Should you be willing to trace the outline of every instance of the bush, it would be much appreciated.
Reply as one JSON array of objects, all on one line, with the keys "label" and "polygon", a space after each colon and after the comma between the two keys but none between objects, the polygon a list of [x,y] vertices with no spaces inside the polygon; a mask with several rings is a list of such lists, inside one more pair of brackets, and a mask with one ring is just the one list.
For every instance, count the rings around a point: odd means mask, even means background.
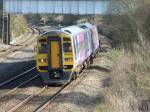
[{"label": "bush", "polygon": [[[109,19],[106,15],[103,19],[104,19],[103,24],[108,27],[106,28],[105,28],[113,41],[113,46],[115,49],[119,49],[123,52],[119,52],[115,50],[111,50],[110,55],[109,55],[114,63],[111,74],[110,74],[112,78],[112,86],[109,87],[104,90],[105,98],[105,104],[100,104],[99,109],[101,110],[97,110],[94,112],[100,112],[98,111],[104,110],[107,112],[149,112],[150,106],[150,49],[150,14],[150,9],[149,4],[145,4],[138,8],[134,9],[134,12],[133,10],[128,13],[119,15],[109,15]],[[117,58],[115,57],[120,57],[121,55],[121,58]],[[110,20],[111,17],[111,22]],[[115,60],[117,59],[118,61]]]},{"label": "bush", "polygon": [[26,19],[25,19],[23,15],[14,15],[16,16],[11,16],[11,21],[10,19],[11,23],[11,26],[10,27],[12,35],[12,37],[16,37],[15,38],[26,32],[28,28]]}]

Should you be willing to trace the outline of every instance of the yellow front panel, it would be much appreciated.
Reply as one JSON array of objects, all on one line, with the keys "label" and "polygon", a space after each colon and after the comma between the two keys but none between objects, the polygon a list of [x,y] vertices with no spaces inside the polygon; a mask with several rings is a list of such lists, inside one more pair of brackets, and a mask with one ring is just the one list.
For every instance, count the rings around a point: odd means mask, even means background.
[{"label": "yellow front panel", "polygon": [[60,68],[60,52],[59,41],[51,41],[51,45],[50,43],[51,47],[51,68]]}]

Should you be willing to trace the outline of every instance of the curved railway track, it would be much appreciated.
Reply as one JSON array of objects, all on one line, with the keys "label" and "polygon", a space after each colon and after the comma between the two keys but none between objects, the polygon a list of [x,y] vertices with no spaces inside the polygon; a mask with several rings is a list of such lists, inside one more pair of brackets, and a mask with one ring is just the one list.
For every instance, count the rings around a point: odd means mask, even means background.
[{"label": "curved railway track", "polygon": [[[0,50],[1,54],[0,53],[0,58],[2,58],[7,55],[13,52],[18,51],[22,49],[26,46],[31,45],[31,44],[36,38],[36,37],[40,35],[40,30],[37,28],[35,27],[31,27],[29,28],[31,33],[25,35],[24,38],[26,39],[24,39],[18,43],[16,44],[11,44],[11,47],[10,47],[6,49]],[[32,37],[32,39],[28,39],[31,37]]]},{"label": "curved railway track", "polygon": [[66,84],[62,86],[56,86],[58,85],[54,86],[56,85],[49,87],[44,87],[38,90],[32,94],[30,95],[22,101],[6,112],[40,112],[44,109],[52,102],[53,102],[56,97],[61,94],[62,91],[66,89],[66,88],[71,86],[71,88],[73,88],[81,82],[84,77],[85,77],[87,73],[84,73],[85,69],[80,75],[80,77],[76,80],[71,81],[71,82]]}]

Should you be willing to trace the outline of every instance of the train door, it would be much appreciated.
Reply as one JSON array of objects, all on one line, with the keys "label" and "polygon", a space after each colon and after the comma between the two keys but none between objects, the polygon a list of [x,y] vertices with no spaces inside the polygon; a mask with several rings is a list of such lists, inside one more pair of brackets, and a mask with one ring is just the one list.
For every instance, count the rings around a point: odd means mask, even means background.
[{"label": "train door", "polygon": [[60,52],[59,41],[51,41],[51,45],[50,43],[51,47],[51,54],[50,52],[51,56],[51,60],[50,58],[51,62],[51,67],[54,68],[60,68]]},{"label": "train door", "polygon": [[49,47],[48,52],[49,67],[49,69],[58,69],[62,68],[62,55],[61,51],[62,53],[61,48],[61,42],[60,38],[51,37],[53,38],[51,39],[49,39],[48,44]]}]

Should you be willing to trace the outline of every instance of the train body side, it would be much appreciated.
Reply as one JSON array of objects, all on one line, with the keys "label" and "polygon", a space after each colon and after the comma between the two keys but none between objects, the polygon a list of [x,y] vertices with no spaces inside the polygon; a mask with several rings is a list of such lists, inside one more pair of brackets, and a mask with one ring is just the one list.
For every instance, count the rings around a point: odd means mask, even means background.
[{"label": "train body side", "polygon": [[81,64],[87,59],[91,56],[95,54],[96,54],[97,50],[99,47],[99,41],[98,37],[97,28],[95,26],[88,24],[86,29],[84,29],[84,31],[80,33],[73,36],[74,52],[75,61],[75,65],[78,66],[80,64]]}]

